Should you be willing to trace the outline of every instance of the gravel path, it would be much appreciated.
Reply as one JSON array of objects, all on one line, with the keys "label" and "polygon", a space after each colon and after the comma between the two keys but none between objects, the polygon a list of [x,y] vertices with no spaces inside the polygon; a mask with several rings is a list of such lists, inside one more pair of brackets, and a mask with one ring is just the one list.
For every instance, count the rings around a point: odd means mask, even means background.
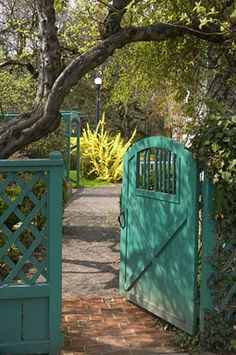
[{"label": "gravel path", "polygon": [[113,297],[119,295],[119,247],[120,229],[117,220],[119,213],[119,202],[121,185],[111,187],[85,188],[76,190],[71,199],[64,212],[63,225],[63,274],[62,278],[63,294],[68,294],[77,296],[88,295]]}]

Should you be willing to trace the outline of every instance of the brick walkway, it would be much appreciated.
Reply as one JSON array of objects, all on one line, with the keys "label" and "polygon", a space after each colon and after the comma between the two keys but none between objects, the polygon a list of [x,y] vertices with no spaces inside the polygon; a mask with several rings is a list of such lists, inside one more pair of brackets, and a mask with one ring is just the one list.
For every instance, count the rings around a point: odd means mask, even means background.
[{"label": "brick walkway", "polygon": [[64,332],[64,347],[61,354],[91,355],[96,354],[128,355],[135,354],[145,355],[148,354],[168,354],[179,353],[178,349],[173,346],[173,338],[176,333],[163,330],[157,322],[155,317],[149,313],[120,297],[112,298],[103,298],[66,296],[63,300],[63,315],[62,328]]}]

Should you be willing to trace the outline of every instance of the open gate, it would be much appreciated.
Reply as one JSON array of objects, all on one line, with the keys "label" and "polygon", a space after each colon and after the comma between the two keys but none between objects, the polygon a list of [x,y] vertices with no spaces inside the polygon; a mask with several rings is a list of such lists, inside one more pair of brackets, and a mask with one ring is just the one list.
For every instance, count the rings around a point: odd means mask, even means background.
[{"label": "open gate", "polygon": [[198,217],[199,211],[198,172],[197,165],[190,152],[180,143],[167,138],[157,137],[152,137],[143,140],[134,145],[126,154],[124,164],[124,171],[122,191],[122,209],[120,217],[120,222],[122,227],[121,238],[121,252],[120,285],[121,293],[130,300],[180,328],[191,334],[195,333],[197,318],[197,278],[198,256]]}]

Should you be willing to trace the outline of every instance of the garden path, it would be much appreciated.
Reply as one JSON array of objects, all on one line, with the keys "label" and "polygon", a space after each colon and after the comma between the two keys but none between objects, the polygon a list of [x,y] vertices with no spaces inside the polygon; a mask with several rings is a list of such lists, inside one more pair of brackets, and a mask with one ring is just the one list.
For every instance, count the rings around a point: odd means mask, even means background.
[{"label": "garden path", "polygon": [[113,187],[107,187],[87,188],[79,189],[74,192],[72,197],[64,212],[63,225],[63,293],[73,295],[114,296],[118,295],[119,254],[119,242],[120,232],[117,218],[119,214],[119,199],[122,186],[118,185]]}]

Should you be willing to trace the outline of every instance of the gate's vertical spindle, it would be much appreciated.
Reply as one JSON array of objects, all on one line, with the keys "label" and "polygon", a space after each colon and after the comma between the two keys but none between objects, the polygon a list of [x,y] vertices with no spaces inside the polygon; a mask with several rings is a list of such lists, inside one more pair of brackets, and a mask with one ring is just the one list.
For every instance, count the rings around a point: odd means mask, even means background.
[{"label": "gate's vertical spindle", "polygon": [[176,156],[173,152],[172,155],[172,194],[176,194]]},{"label": "gate's vertical spindle", "polygon": [[136,188],[142,188],[142,166],[140,162],[140,153],[138,153],[137,156],[137,161],[136,176]]},{"label": "gate's vertical spindle", "polygon": [[150,190],[150,149],[148,149],[147,152],[147,184],[146,189]]},{"label": "gate's vertical spindle", "polygon": [[159,160],[158,158],[159,162],[159,191],[162,192],[162,149],[159,149],[159,158],[158,156]]},{"label": "gate's vertical spindle", "polygon": [[166,150],[163,150],[163,191],[165,194],[166,190],[166,161],[167,163],[166,154]]},{"label": "gate's vertical spindle", "polygon": [[158,189],[158,150],[159,149],[155,148],[154,153],[154,191],[157,191]]},{"label": "gate's vertical spindle", "polygon": [[146,189],[147,183],[146,184],[147,180],[146,178],[147,172],[146,166],[147,158],[147,152],[145,149],[143,156],[143,188]]}]

